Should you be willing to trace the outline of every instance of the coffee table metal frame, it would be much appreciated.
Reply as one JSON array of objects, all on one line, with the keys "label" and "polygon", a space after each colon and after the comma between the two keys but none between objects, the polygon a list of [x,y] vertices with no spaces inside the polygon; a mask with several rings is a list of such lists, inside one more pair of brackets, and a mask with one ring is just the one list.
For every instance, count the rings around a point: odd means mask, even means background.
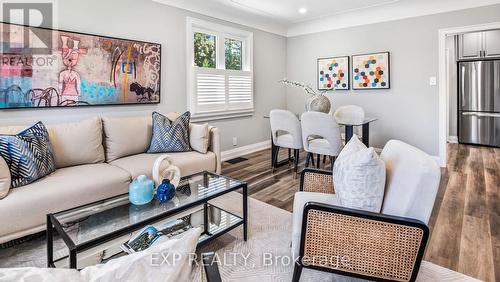
[{"label": "coffee table metal frame", "polygon": [[[192,208],[203,205],[204,215],[204,226],[205,230],[202,234],[210,235],[207,239],[199,241],[198,246],[205,244],[243,224],[243,239],[247,242],[248,224],[248,194],[247,189],[249,185],[245,182],[221,175],[206,171],[183,177],[180,181],[193,177],[203,175],[206,180],[208,175],[220,177],[240,183],[234,187],[222,190],[203,198],[172,209],[161,213],[145,220],[135,223],[80,244],[76,244],[64,230],[62,225],[55,215],[59,213],[47,214],[47,228],[46,232],[47,236],[47,266],[50,268],[55,268],[54,253],[53,247],[54,231],[58,233],[65,243],[69,250],[69,267],[77,270],[77,254],[86,250],[94,248],[102,244],[121,237],[131,233],[156,222],[167,219]],[[211,235],[208,230],[208,211],[209,201],[242,188],[243,202],[243,216],[242,218],[226,211],[225,212],[242,219],[221,232]],[[61,213],[97,205],[113,199],[126,196],[128,194],[124,194],[60,212]]]}]

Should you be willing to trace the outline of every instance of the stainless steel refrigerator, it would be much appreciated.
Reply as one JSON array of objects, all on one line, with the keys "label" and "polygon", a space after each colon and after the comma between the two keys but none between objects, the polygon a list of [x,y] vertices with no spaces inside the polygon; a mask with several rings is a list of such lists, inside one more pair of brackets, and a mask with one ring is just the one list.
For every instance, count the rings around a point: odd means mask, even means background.
[{"label": "stainless steel refrigerator", "polygon": [[490,61],[482,61],[460,62],[459,64],[458,115],[458,137],[460,143],[475,144],[500,147],[500,60],[494,60]]}]

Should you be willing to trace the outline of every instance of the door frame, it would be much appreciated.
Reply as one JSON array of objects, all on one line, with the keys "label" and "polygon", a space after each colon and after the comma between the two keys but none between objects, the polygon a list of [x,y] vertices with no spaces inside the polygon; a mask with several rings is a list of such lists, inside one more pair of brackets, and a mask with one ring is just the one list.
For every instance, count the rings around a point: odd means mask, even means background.
[{"label": "door frame", "polygon": [[493,22],[491,23],[474,25],[439,29],[438,33],[439,63],[439,81],[438,85],[439,97],[439,114],[438,118],[439,122],[439,165],[442,167],[446,167],[447,161],[447,144],[449,121],[449,91],[451,90],[448,86],[449,78],[447,72],[447,64],[446,59],[447,55],[446,44],[446,37],[470,32],[487,31],[487,30],[500,29],[500,22]]}]

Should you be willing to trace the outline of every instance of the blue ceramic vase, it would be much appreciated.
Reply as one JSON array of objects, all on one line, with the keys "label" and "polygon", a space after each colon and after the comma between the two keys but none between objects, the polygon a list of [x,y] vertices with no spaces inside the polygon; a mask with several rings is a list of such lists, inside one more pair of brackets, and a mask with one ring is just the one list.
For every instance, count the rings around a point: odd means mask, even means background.
[{"label": "blue ceramic vase", "polygon": [[153,199],[154,195],[154,185],[152,180],[148,179],[145,175],[141,175],[135,179],[129,186],[129,200],[132,204],[137,205],[143,205],[149,203]]},{"label": "blue ceramic vase", "polygon": [[157,190],[156,195],[157,200],[162,203],[166,202],[172,199],[175,195],[175,187],[172,183],[171,184],[169,179],[163,179],[162,184],[158,186]]}]

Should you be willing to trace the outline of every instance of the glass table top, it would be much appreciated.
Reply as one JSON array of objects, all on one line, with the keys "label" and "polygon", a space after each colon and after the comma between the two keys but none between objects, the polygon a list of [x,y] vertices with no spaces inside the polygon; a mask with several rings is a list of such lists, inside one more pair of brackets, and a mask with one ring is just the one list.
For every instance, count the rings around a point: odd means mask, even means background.
[{"label": "glass table top", "polygon": [[134,224],[139,223],[163,214],[180,210],[184,207],[191,205],[201,204],[210,197],[220,193],[229,192],[241,188],[244,182],[206,172],[202,172],[194,175],[182,178],[176,190],[176,194],[173,199],[165,203],[161,203],[154,199],[148,204],[137,206],[129,202],[127,194],[115,197],[80,207],[57,213],[53,215],[60,224],[64,232],[68,235],[75,245],[82,244],[94,239],[124,228]]},{"label": "glass table top", "polygon": [[[336,120],[339,125],[346,126],[359,126],[373,122],[378,120],[378,118],[374,117],[366,117],[362,120],[356,121],[348,120],[336,119]],[[299,120],[300,120],[300,116],[299,114],[295,114]],[[265,115],[264,118],[270,118],[270,116],[269,115]]]}]

